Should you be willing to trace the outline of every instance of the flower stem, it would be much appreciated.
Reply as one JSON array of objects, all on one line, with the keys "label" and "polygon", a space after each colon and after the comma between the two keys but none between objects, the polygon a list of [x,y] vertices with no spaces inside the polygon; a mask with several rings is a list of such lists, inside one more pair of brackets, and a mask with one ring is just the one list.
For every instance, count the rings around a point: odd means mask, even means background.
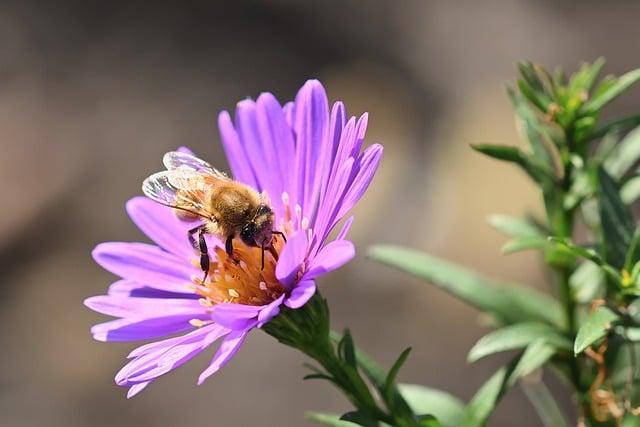
[{"label": "flower stem", "polygon": [[[397,407],[401,408],[395,413],[383,396],[374,397],[370,388],[360,374],[361,367],[356,356],[357,351],[348,332],[343,336],[338,345],[334,345],[331,338],[329,309],[324,298],[318,292],[301,308],[296,310],[283,308],[282,312],[263,327],[264,331],[282,343],[299,350],[316,361],[323,369],[311,367],[314,373],[304,379],[325,379],[335,385],[355,407],[356,411],[351,413],[377,424],[381,422],[394,426],[409,427],[418,425],[415,417],[406,404]],[[385,400],[387,408],[379,406],[379,399]]]}]

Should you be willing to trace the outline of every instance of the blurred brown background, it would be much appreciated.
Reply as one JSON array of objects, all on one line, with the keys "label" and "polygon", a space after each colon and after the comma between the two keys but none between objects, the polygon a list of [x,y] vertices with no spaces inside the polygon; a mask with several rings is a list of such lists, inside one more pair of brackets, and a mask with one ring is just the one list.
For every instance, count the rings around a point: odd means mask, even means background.
[{"label": "blurred brown background", "polygon": [[[387,153],[373,187],[358,208],[352,234],[361,254],[347,267],[322,280],[337,329],[349,324],[359,345],[387,366],[406,345],[415,349],[400,378],[445,389],[467,400],[502,361],[498,356],[469,367],[465,354],[483,331],[475,311],[431,287],[373,263],[362,256],[367,246],[381,241],[407,245],[460,261],[491,275],[547,289],[535,255],[500,256],[502,238],[485,224],[486,214],[497,212],[515,214],[540,210],[535,189],[518,172],[473,153],[467,145],[473,142],[516,143],[513,118],[502,87],[515,76],[514,62],[525,59],[572,69],[581,61],[606,56],[608,72],[620,73],[640,65],[638,53],[640,3],[633,1],[322,1],[264,1],[138,2],[0,2],[0,175],[4,208],[0,214],[0,338],[0,425],[5,426],[304,426],[303,410],[345,411],[349,405],[327,384],[301,381],[304,357],[257,332],[224,370],[201,387],[195,387],[196,376],[209,360],[210,352],[160,380],[131,402],[112,380],[133,344],[104,344],[91,341],[89,327],[103,318],[82,307],[83,298],[104,292],[113,278],[93,263],[89,252],[98,241],[142,239],[123,211],[124,201],[139,193],[140,180],[159,168],[163,152],[185,144],[214,163],[226,167],[214,119],[220,110],[233,108],[237,100],[267,90],[288,101],[306,78],[317,77],[326,84],[331,100],[343,99],[352,114],[370,111],[369,141],[383,142]],[[519,390],[505,398],[489,424],[497,426],[537,426],[540,422]],[[640,89],[616,103],[612,111],[637,110]]]}]

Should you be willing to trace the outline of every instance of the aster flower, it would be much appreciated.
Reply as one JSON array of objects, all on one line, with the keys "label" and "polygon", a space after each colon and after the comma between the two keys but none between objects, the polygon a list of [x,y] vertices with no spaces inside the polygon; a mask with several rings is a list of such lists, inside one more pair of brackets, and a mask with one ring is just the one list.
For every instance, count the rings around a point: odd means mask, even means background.
[{"label": "aster flower", "polygon": [[[154,341],[135,349],[129,355],[130,362],[116,375],[116,384],[129,388],[128,397],[132,397],[160,376],[178,367],[217,342],[218,347],[209,365],[199,376],[199,384],[226,364],[239,349],[250,331],[264,326],[282,312],[311,307],[310,299],[317,298],[316,279],[348,262],[355,254],[354,245],[346,239],[353,217],[346,219],[333,239],[332,232],[365,192],[377,169],[382,153],[381,145],[372,145],[363,150],[368,115],[348,118],[343,104],[337,101],[330,110],[324,87],[312,79],[304,84],[293,101],[282,106],[271,93],[263,93],[255,100],[244,100],[238,103],[234,123],[227,112],[220,113],[218,122],[224,148],[234,179],[269,195],[275,214],[276,227],[285,233],[287,240],[275,239],[273,252],[265,254],[265,266],[261,268],[261,250],[235,241],[234,256],[239,262],[230,259],[218,238],[207,236],[212,262],[207,278],[203,281],[196,253],[187,239],[187,230],[194,225],[178,219],[172,210],[143,197],[135,197],[126,204],[127,211],[132,220],[155,244],[111,242],[98,245],[92,253],[96,263],[122,279],[109,286],[108,294],[89,298],[84,303],[94,311],[118,318],[92,327],[93,338],[100,341]],[[305,321],[313,320],[314,310],[308,308]]]}]

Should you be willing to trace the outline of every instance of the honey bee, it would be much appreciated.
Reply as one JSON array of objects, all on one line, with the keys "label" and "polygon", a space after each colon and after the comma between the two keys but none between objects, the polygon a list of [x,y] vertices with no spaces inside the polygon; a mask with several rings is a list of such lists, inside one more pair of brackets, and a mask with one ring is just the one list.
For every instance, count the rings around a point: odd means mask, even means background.
[{"label": "honey bee", "polygon": [[[262,268],[264,269],[264,249],[273,250],[272,241],[274,235],[279,235],[286,241],[284,233],[273,230],[274,212],[265,193],[259,193],[251,187],[233,180],[203,160],[188,153],[173,151],[165,154],[162,160],[167,170],[155,173],[144,180],[142,187],[143,193],[151,199],[163,205],[173,208],[182,220],[203,220],[202,224],[189,230],[187,236],[192,246],[200,252],[200,266],[204,273],[204,281],[209,271],[210,261],[205,234],[215,235],[225,242],[225,249],[230,258],[233,259],[233,239],[239,237],[247,246],[262,248]],[[197,242],[194,237],[197,233]]]}]

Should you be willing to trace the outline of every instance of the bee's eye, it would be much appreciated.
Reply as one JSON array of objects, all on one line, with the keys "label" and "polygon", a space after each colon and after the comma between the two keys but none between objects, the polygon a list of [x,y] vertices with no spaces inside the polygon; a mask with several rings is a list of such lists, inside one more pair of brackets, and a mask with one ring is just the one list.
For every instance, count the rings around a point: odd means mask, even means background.
[{"label": "bee's eye", "polygon": [[256,216],[258,216],[266,214],[270,214],[272,211],[270,207],[264,204],[259,204],[256,210]]},{"label": "bee's eye", "polygon": [[240,237],[244,243],[250,246],[254,246],[255,244],[255,236],[256,232],[255,228],[255,224],[251,223],[250,223],[243,227],[240,233]]}]

